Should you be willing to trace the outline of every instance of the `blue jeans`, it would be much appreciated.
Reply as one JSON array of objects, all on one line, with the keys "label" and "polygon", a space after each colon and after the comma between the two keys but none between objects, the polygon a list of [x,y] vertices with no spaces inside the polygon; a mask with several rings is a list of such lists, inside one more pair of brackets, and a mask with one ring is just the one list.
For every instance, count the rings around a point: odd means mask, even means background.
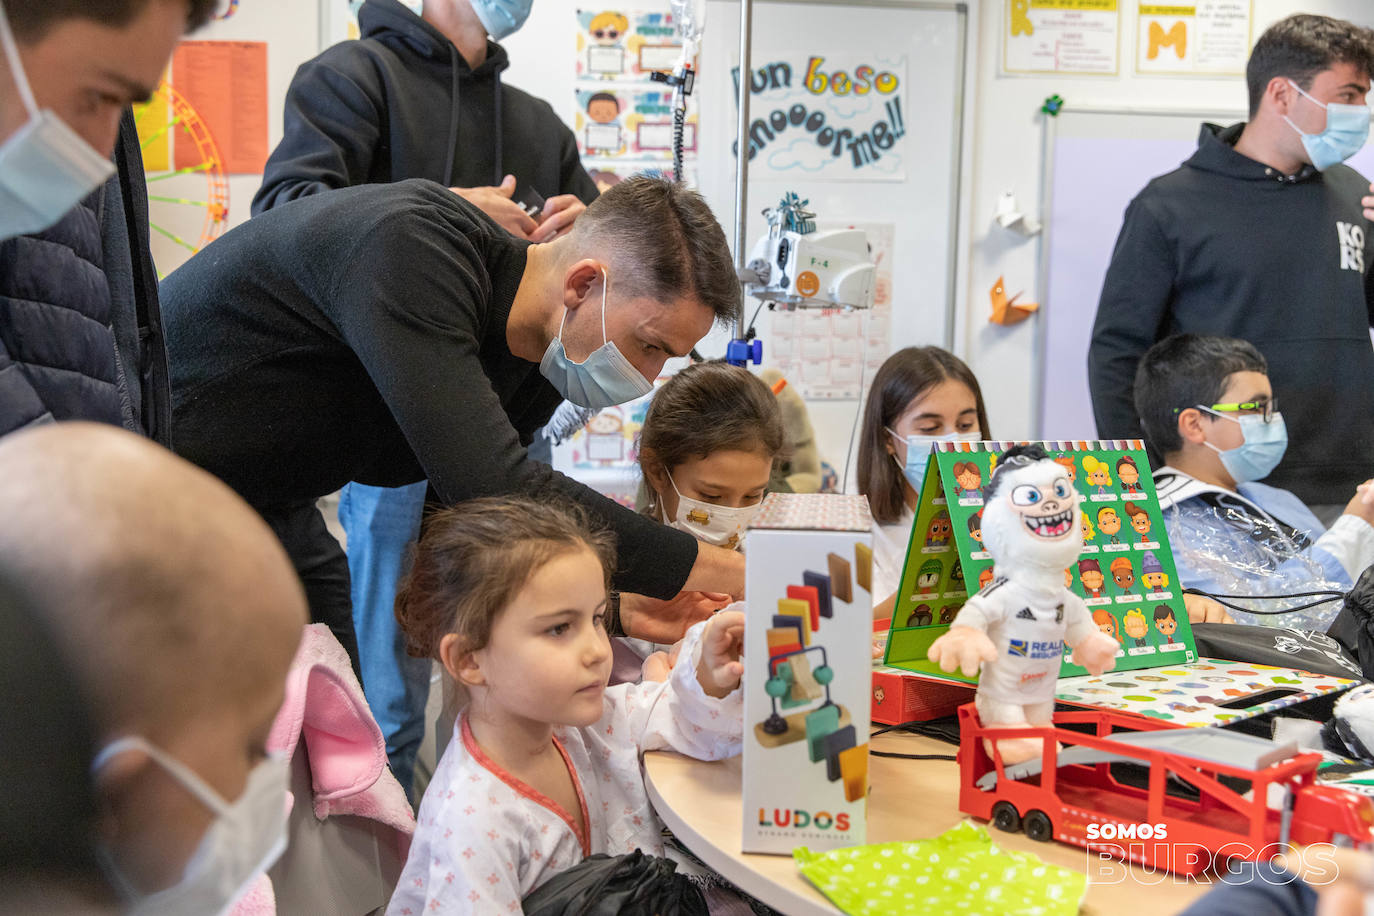
[{"label": "blue jeans", "polygon": [[338,517],[347,534],[347,557],[351,580],[352,614],[357,637],[366,700],[384,735],[391,770],[409,796],[412,792],[414,762],[424,734],[424,712],[428,696],[431,662],[406,655],[405,638],[395,618],[394,603],[398,584],[405,570],[407,547],[418,539],[427,483],[423,481],[395,489],[350,483],[341,492]]}]

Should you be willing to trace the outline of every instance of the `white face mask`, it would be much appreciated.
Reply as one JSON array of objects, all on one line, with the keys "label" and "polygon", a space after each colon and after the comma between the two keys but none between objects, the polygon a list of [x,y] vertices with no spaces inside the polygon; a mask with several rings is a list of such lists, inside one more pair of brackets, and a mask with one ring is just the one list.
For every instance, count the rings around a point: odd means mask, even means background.
[{"label": "white face mask", "polygon": [[286,817],[287,765],[282,755],[271,755],[252,769],[241,796],[232,803],[227,802],[188,767],[139,736],[128,736],[110,743],[96,757],[92,769],[97,772],[114,757],[130,750],[141,750],[153,759],[216,815],[186,865],[178,884],[143,897],[110,864],[111,877],[124,893],[130,906],[126,912],[140,916],[179,916],[183,914],[226,914],[257,878],[274,864],[286,847]]},{"label": "white face mask", "polygon": [[690,534],[698,540],[709,544],[735,549],[740,545],[749,523],[761,507],[762,499],[754,505],[734,508],[720,506],[683,496],[670,475],[664,472],[678,497],[677,510],[669,525]]},{"label": "white face mask", "polygon": [[116,171],[113,162],[97,151],[49,109],[39,110],[26,76],[3,6],[0,1],[0,44],[19,95],[29,115],[29,120],[0,144],[0,240],[43,230],[55,223],[85,197],[104,183]]}]

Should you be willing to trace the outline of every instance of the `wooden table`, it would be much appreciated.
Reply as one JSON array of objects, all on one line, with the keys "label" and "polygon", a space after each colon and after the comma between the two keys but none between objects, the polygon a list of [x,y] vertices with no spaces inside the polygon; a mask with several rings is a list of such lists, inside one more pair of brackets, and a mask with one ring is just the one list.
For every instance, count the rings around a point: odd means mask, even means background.
[{"label": "wooden table", "polygon": [[[839,911],[800,874],[790,856],[742,853],[741,757],[708,764],[662,751],[644,755],[648,794],[659,815],[685,845],[720,874],[787,916],[833,916]],[[957,809],[957,764],[951,761],[925,761],[872,757],[870,763],[871,792],[868,807],[868,843],[931,838],[956,825],[964,816]],[[1205,891],[1209,885],[1101,858],[1077,847],[1053,842],[1041,843],[989,828],[995,841],[1006,848],[1034,853],[1045,861],[1089,873],[1090,881],[1083,912],[1115,916],[1172,916]],[[875,750],[905,753],[953,754],[955,747],[922,736],[886,734],[872,741]]]}]

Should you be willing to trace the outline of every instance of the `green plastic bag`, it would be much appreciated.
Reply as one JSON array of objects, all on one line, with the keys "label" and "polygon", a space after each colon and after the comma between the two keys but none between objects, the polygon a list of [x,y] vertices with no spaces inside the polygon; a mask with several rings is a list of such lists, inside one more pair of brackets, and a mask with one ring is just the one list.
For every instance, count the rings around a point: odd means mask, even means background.
[{"label": "green plastic bag", "polygon": [[929,840],[866,845],[815,853],[801,846],[792,853],[802,874],[844,912],[853,916],[941,913],[1033,916],[1074,916],[1088,887],[1083,873],[1045,863],[1032,854],[1002,850],[993,843],[985,827],[966,821]]}]

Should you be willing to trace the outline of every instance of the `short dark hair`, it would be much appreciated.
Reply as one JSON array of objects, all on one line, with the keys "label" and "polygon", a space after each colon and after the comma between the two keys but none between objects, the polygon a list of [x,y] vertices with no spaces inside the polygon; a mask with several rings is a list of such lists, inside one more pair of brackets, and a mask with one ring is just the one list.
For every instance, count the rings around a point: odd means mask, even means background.
[{"label": "short dark hair", "polygon": [[1296,14],[1281,20],[1266,29],[1254,45],[1246,70],[1250,118],[1256,115],[1268,84],[1276,77],[1286,77],[1307,90],[1316,75],[1338,63],[1354,64],[1365,76],[1374,75],[1374,32],[1346,21],[1320,15]]},{"label": "short dark hair", "polygon": [[[687,366],[662,385],[653,397],[646,412],[639,438],[639,460],[642,468],[662,468],[669,471],[691,458],[701,458],[719,450],[760,451],[774,461],[784,452],[785,436],[777,397],[763,381],[746,369],[717,360]],[[656,514],[657,498],[651,486],[647,491],[650,514]]]},{"label": "short dark hair", "polygon": [[[47,32],[58,23],[70,19],[88,19],[103,25],[117,28],[126,26],[143,11],[152,0],[9,0],[5,4],[5,12],[17,41],[23,44],[32,44],[42,39]],[[210,18],[216,9],[216,0],[181,0],[188,8],[186,32],[201,28]]]},{"label": "short dark hair", "polygon": [[984,490],[984,499],[986,503],[991,503],[1000,488],[1005,473],[1049,458],[1048,454],[1040,444],[1025,444],[1011,447],[1001,454],[987,486]]},{"label": "short dark hair", "polygon": [[1166,338],[1149,349],[1139,362],[1134,383],[1134,401],[1148,444],[1162,455],[1177,451],[1183,444],[1178,432],[1176,409],[1213,404],[1226,388],[1228,380],[1236,372],[1249,371],[1267,374],[1267,362],[1252,344],[1240,339],[1189,334],[1181,334]]},{"label": "short dark hair", "polygon": [[892,354],[875,374],[865,406],[858,450],[857,482],[859,491],[867,497],[874,520],[888,524],[900,518],[904,505],[902,484],[904,471],[891,459],[885,447],[890,435],[888,430],[909,405],[933,386],[950,379],[961,382],[971,389],[975,397],[980,434],[985,439],[992,438],[981,389],[971,369],[955,355],[939,347],[906,347]]},{"label": "short dark hair", "polygon": [[1172,607],[1168,605],[1157,605],[1154,610],[1153,616],[1156,621],[1167,619],[1176,617]]},{"label": "short dark hair", "polygon": [[427,522],[415,550],[413,562],[398,591],[395,603],[395,615],[405,635],[409,655],[438,659],[440,641],[446,634],[457,633],[463,641],[463,651],[476,651],[487,645],[494,621],[538,569],[559,555],[589,548],[601,564],[608,581],[616,562],[612,534],[592,529],[578,506],[523,497],[496,497],[471,500],[435,513]]},{"label": "short dark hair", "polygon": [[704,198],[697,192],[663,177],[641,174],[630,177],[603,192],[576,221],[573,235],[605,242],[616,251],[616,264],[628,273],[635,294],[667,302],[689,295],[711,309],[720,324],[738,320],[741,309],[741,287],[726,237]]}]

